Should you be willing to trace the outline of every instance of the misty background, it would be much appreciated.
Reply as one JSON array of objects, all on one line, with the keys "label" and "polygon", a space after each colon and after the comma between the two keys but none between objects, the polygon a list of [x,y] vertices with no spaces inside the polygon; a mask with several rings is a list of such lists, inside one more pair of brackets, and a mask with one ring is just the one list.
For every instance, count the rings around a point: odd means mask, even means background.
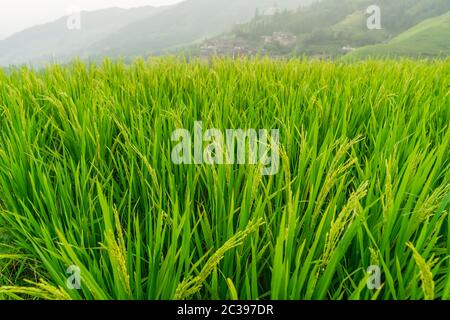
[{"label": "misty background", "polygon": [[0,3],[0,66],[27,64],[43,65],[49,62],[65,63],[77,58],[98,62],[105,57],[121,57],[127,60],[155,55],[178,54],[188,54],[193,57],[206,58],[213,56],[245,56],[266,55],[276,58],[285,58],[304,55],[320,58],[336,58],[345,57],[362,58],[372,56],[442,57],[450,54],[450,0],[220,0],[5,0]]},{"label": "misty background", "polygon": [[114,7],[123,8],[131,8],[147,6],[159,6],[175,4],[184,0],[2,0],[0,3],[0,40],[22,30],[36,25],[50,22],[67,15],[70,7],[77,7],[85,11],[92,11]]}]

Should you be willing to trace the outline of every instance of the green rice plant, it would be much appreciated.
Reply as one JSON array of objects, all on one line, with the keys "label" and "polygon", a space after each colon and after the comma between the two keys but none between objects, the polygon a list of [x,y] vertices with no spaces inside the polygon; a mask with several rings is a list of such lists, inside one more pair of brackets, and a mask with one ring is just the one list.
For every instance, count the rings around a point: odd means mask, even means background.
[{"label": "green rice plant", "polygon": [[[75,61],[69,65],[51,65],[38,71],[25,67],[0,71],[0,299],[293,299],[450,299],[450,60],[418,60],[338,62],[298,59],[283,61],[267,59],[213,59],[209,61],[187,61],[168,57],[137,60],[131,64],[109,60],[97,65]],[[261,165],[243,164],[209,165],[176,165],[171,160],[173,130],[183,128],[192,133],[195,121],[203,121],[203,128],[280,130],[280,169],[275,175],[261,176]],[[370,266],[380,267],[380,288],[367,287]],[[81,283],[79,290],[68,285],[73,265],[80,271]]]}]

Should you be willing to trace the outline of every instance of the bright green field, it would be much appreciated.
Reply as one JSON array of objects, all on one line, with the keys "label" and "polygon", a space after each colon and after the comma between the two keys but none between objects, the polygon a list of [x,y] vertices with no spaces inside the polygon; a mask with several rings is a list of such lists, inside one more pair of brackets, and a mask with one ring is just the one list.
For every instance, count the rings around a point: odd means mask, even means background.
[{"label": "bright green field", "polygon": [[438,17],[428,19],[399,35],[386,44],[381,44],[363,47],[348,55],[345,59],[352,58],[383,57],[399,57],[403,56],[416,57],[445,57],[450,55],[450,11],[448,13]]},{"label": "bright green field", "polygon": [[[92,299],[450,299],[450,67],[450,61],[370,61],[352,64],[312,61],[218,60],[208,63],[162,60],[137,61],[130,66],[106,61],[100,66],[87,67],[78,61],[69,67],[53,66],[41,71],[22,69],[0,73],[0,298]],[[198,119],[208,128],[280,129],[281,166],[278,175],[261,177],[257,165],[174,165],[171,160],[171,134],[175,128],[191,129]],[[76,264],[81,270],[81,290],[68,290],[66,269]],[[378,290],[367,289],[368,266],[380,266],[382,287]]]}]

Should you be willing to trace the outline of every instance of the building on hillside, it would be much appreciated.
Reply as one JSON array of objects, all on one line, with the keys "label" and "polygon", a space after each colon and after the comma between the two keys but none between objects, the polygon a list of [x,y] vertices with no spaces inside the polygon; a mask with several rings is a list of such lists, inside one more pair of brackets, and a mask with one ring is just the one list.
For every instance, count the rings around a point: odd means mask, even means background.
[{"label": "building on hillside", "polygon": [[255,54],[254,50],[250,49],[245,41],[241,39],[219,39],[217,40],[206,40],[200,47],[200,56],[203,58],[207,58],[213,56],[223,56],[234,57],[249,56]]},{"label": "building on hillside", "polygon": [[344,46],[341,50],[343,51],[341,52],[348,53],[353,52],[357,49],[350,46]]},{"label": "building on hillside", "polygon": [[274,6],[266,9],[263,13],[264,16],[273,16],[277,14],[281,13],[281,9],[279,8],[277,4],[274,4]]},{"label": "building on hillside", "polygon": [[297,37],[293,34],[289,32],[275,32],[270,36],[263,36],[262,39],[264,40],[264,44],[268,45],[269,44],[276,44],[282,47],[287,47],[291,46],[295,44],[297,40]]}]

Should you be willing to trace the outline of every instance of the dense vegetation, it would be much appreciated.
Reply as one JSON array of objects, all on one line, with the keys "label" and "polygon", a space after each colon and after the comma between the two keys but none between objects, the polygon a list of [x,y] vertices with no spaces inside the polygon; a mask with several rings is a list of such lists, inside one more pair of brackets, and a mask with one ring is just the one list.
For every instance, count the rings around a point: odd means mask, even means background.
[{"label": "dense vegetation", "polygon": [[[162,60],[137,61],[131,65],[108,61],[100,65],[51,66],[38,72],[24,68],[0,73],[0,298],[145,299],[235,298],[246,299],[450,299],[450,221],[448,216],[450,196],[450,61],[370,61],[352,64],[311,61],[233,60],[215,59],[209,63]],[[281,169],[277,175],[262,177],[256,165],[174,165],[171,160],[171,134],[175,128],[191,128],[198,119],[208,128],[280,128]],[[368,290],[366,269],[373,264],[380,266],[382,286],[379,290]],[[68,266],[79,266],[82,278],[81,290],[69,290],[66,285]]]},{"label": "dense vegetation", "polygon": [[[243,39],[262,52],[274,55],[290,55],[294,54],[311,55],[339,56],[345,53],[340,50],[345,46],[357,48],[365,46],[387,42],[403,32],[429,18],[440,16],[450,11],[450,2],[446,0],[380,0],[376,1],[370,0],[324,0],[294,11],[286,10],[274,16],[268,17],[258,14],[250,23],[236,26],[232,32],[222,36]],[[280,31],[289,32],[297,36],[297,42],[286,48],[279,46],[266,46],[261,37]],[[366,11],[371,5],[378,5],[381,10],[382,30],[368,30],[367,25],[367,19],[369,15]],[[434,35],[439,41],[450,43],[450,39],[443,28],[443,31]],[[408,55],[408,50],[404,50],[403,55]],[[430,43],[431,50],[435,47]],[[437,49],[435,55],[439,54]],[[414,45],[410,49],[414,50]]]},{"label": "dense vegetation", "polygon": [[450,12],[441,16],[429,19],[410,29],[401,34],[388,43],[364,47],[349,55],[349,58],[384,57],[388,56],[391,57],[407,56],[416,57],[428,57],[445,56],[450,55]]}]

